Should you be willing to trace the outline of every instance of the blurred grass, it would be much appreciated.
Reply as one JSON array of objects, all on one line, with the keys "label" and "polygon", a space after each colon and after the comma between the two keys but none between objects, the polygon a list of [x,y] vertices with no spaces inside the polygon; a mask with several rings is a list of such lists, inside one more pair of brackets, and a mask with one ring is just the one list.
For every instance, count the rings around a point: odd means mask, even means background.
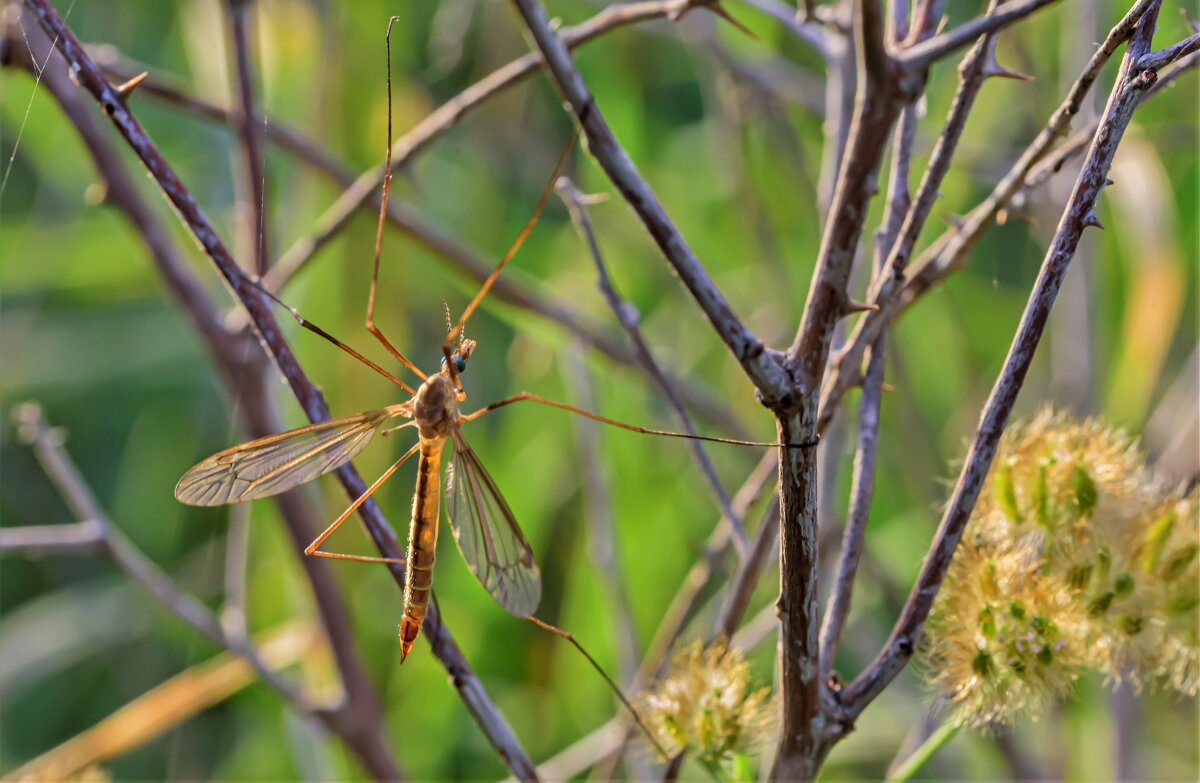
[{"label": "blurred grass", "polygon": [[[191,463],[242,438],[201,345],[166,296],[137,238],[117,213],[83,199],[95,176],[74,131],[26,73],[0,70],[0,157],[15,161],[0,203],[0,391],[4,408],[34,397],[69,434],[69,448],[113,519],[154,559],[196,592],[218,601],[227,510],[182,508],[172,497],[174,482]],[[812,186],[820,166],[820,119],[801,107],[762,101],[730,81],[695,32],[709,23],[698,13],[684,25],[619,31],[581,49],[578,62],[613,128],[735,308],[770,345],[791,342],[821,234]],[[877,494],[868,542],[888,580],[863,582],[839,668],[850,674],[866,663],[893,618],[888,608],[911,581],[936,523],[936,509],[1004,355],[1060,205],[1042,199],[1030,219],[992,228],[962,271],[899,322],[891,346]],[[1093,397],[1115,421],[1138,431],[1197,344],[1198,152],[1195,74],[1140,109],[1100,213],[1108,229],[1087,240],[1093,330],[1074,337],[1097,358]],[[506,4],[259,1],[255,18],[259,95],[269,119],[300,128],[356,170],[380,160],[384,130],[383,29],[388,14],[402,14],[393,48],[398,133],[474,80],[528,49]],[[395,191],[459,238],[498,258],[528,216],[571,126],[541,75],[489,103],[444,137],[395,182]],[[516,405],[470,426],[469,437],[516,512],[542,563],[545,595],[541,616],[574,633],[613,672],[612,601],[589,556],[572,421],[562,413]],[[447,541],[436,573],[440,605],[461,647],[535,760],[545,758],[605,721],[615,711],[612,697],[573,649],[506,614],[481,590]],[[8,770],[86,728],[151,686],[215,653],[138,593],[125,594],[123,626],[90,657],[67,656],[32,687],[3,693],[0,770]],[[605,429],[599,442],[615,517],[621,568],[644,645],[716,518],[711,497],[683,444]],[[424,646],[400,669],[395,638],[401,597],[383,571],[349,564],[337,568],[363,659],[380,689],[398,758],[413,778],[500,777],[505,772]],[[719,399],[754,437],[772,438],[771,419],[630,211],[615,198],[591,214],[618,288],[639,308],[652,347],[675,374]],[[1038,77],[1033,85],[995,80],[984,88],[936,214],[961,213],[980,200],[1058,104],[1063,65],[1057,51],[1073,12],[1068,2],[1025,23],[1001,42],[1001,61]],[[270,778],[293,775],[301,742],[273,693],[256,686],[111,765],[115,778]],[[228,103],[231,64],[221,6],[213,0],[74,5],[68,21],[84,41],[112,43],[130,57],[181,77],[201,96]],[[473,406],[523,389],[566,400],[563,353],[575,349],[558,329],[507,306],[488,302],[468,330],[481,344],[465,379]],[[380,325],[424,367],[434,368],[443,326],[442,297],[458,312],[474,288],[394,230],[385,238]],[[238,154],[230,133],[138,96],[132,107],[221,231],[233,241]],[[362,214],[286,292],[286,299],[317,324],[376,355],[362,325],[374,224]],[[507,274],[618,330],[593,284],[594,271],[561,206],[555,200]],[[0,561],[0,634],[17,646],[21,610],[51,598],[67,605],[125,581],[102,563],[76,557]],[[252,505],[248,612],[255,630],[312,612],[306,585],[270,502]],[[859,721],[859,731],[829,760],[828,777],[878,776],[926,705],[911,671]],[[336,193],[310,170],[272,149],[268,158],[272,250],[276,256],[307,231]],[[1137,747],[1145,777],[1196,774],[1195,707],[1147,695]],[[1065,743],[1053,747],[1039,728],[1021,733],[1039,755],[1064,754],[1074,780],[1106,775],[1105,691],[1090,683],[1060,720]],[[6,426],[0,433],[0,514],[5,525],[66,522],[68,513]],[[387,384],[311,335],[291,329],[292,344],[339,414],[395,401]],[[588,356],[600,412],[619,420],[674,429],[671,411],[639,375]],[[718,26],[720,43],[739,57],[771,50],[817,76],[818,60],[770,20],[733,4],[760,42]],[[920,171],[956,83],[950,63],[934,69],[914,169]],[[957,772],[983,777],[1005,774],[990,743],[963,737],[944,753]],[[1046,340],[1017,407],[1029,413],[1050,397],[1054,357]],[[405,533],[414,467],[404,469],[378,496],[396,529]],[[742,448],[709,450],[731,492],[759,456]],[[209,265],[164,206],[158,209],[222,304],[229,301]],[[585,192],[610,190],[602,172],[579,152],[569,172]],[[358,462],[365,474],[378,474],[402,445],[394,439],[372,447]],[[345,503],[332,481],[320,481],[309,495],[330,519]],[[331,548],[368,553],[360,529],[347,525]],[[327,756],[334,777],[362,774],[333,742]],[[1169,5],[1160,23],[1160,46],[1186,34]],[[568,24],[590,15],[593,5],[552,3]],[[282,407],[291,425],[303,419],[281,384]],[[770,602],[773,575],[765,576],[752,611]],[[772,678],[769,649],[754,657],[762,681]],[[978,3],[951,4],[954,21],[978,12]],[[1105,1],[1102,24],[1116,20],[1123,4]],[[41,626],[38,642],[53,650],[58,632]],[[931,241],[944,224],[935,215],[923,240]],[[729,112],[729,92],[739,97],[740,116]]]}]

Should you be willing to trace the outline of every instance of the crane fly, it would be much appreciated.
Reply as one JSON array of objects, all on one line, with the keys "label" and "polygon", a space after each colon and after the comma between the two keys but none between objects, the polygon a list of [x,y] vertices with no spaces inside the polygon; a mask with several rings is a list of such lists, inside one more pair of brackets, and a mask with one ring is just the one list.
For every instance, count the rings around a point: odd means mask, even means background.
[{"label": "crane fly", "polygon": [[[782,444],[692,435],[630,425],[525,391],[466,414],[458,408],[467,399],[461,381],[477,342],[464,337],[465,324],[534,227],[577,138],[578,128],[564,149],[530,219],[456,321],[451,324],[447,307],[448,333],[442,345],[442,365],[436,373],[427,375],[389,341],[373,320],[391,173],[391,102],[390,35],[395,16],[388,24],[388,146],[365,327],[394,359],[422,380],[416,389],[306,319],[256,280],[249,281],[261,292],[286,309],[304,327],[349,354],[411,395],[406,401],[346,417],[319,422],[231,447],[198,463],[184,474],[175,488],[176,499],[189,505],[210,506],[243,502],[276,495],[343,466],[365,449],[375,436],[414,426],[418,440],[304,550],[307,556],[406,566],[404,600],[399,636],[403,663],[419,634],[431,595],[442,492],[446,498],[446,515],[461,554],[480,583],[506,611],[566,637],[587,655],[571,635],[533,618],[541,597],[540,572],[530,545],[495,482],[463,435],[461,425],[514,402],[533,401],[634,432],[741,445],[778,446]],[[331,552],[320,548],[327,538],[413,455],[419,456],[406,560]],[[453,451],[442,483],[440,467],[447,442]]]}]

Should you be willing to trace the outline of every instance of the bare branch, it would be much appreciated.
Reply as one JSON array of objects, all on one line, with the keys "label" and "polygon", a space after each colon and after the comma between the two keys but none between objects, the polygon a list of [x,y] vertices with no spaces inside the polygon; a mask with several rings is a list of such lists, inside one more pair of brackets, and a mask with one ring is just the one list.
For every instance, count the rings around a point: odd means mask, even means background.
[{"label": "bare branch", "polygon": [[[490,293],[498,299],[527,310],[561,326],[595,351],[625,366],[642,368],[635,355],[594,324],[582,317],[569,305],[544,296],[502,277],[496,280]],[[387,216],[390,223],[473,281],[480,282],[487,278],[493,266],[480,251],[463,243],[455,236],[432,224],[414,209],[393,196],[388,202]],[[355,181],[354,175],[314,142],[283,124],[272,122],[264,127],[268,139],[299,160],[312,166],[342,188],[350,188]],[[205,118],[237,127],[234,113],[197,97],[156,74],[144,83],[141,91]],[[706,419],[719,425],[736,438],[747,436],[737,419],[695,384],[673,382],[690,406]],[[108,46],[93,48],[106,74],[121,80],[133,69]],[[284,261],[273,266],[266,279],[267,288],[275,291],[290,278]],[[363,209],[378,210],[378,195],[358,205]]]},{"label": "bare branch", "polygon": [[1057,293],[1084,229],[1093,224],[1095,202],[1104,185],[1117,147],[1139,101],[1139,96],[1155,82],[1155,73],[1138,68],[1138,59],[1148,51],[1160,4],[1153,2],[1145,11],[1132,38],[1098,132],[1043,263],[1002,370],[982,414],[977,433],[924,565],[885,647],[871,665],[841,695],[846,720],[852,721],[891,681],[912,656],[931,607],[991,465],[1003,430],[1031,363]]},{"label": "bare branch", "polygon": [[589,151],[640,218],[659,247],[750,379],[766,397],[780,396],[790,385],[779,364],[739,319],[671,220],[624,150],[617,141],[573,63],[567,46],[551,27],[544,10],[536,0],[514,0],[545,59],[548,72],[565,97],[586,133]]},{"label": "bare branch", "polygon": [[[251,435],[263,436],[281,429],[265,379],[266,356],[250,334],[226,332],[217,308],[190,269],[175,243],[142,198],[80,90],[70,82],[60,60],[36,56],[47,64],[41,71],[41,82],[58,102],[84,142],[105,185],[107,202],[120,210],[133,225],[167,285],[204,340],[225,383]],[[371,683],[357,655],[340,593],[327,562],[301,557],[347,698],[337,711],[327,711],[321,715],[327,726],[353,748],[366,768],[379,776],[391,775],[397,769],[379,727],[381,711]],[[292,492],[275,499],[298,556],[312,538],[316,527],[307,504]],[[25,31],[25,37],[37,51],[49,50],[49,40],[35,27]],[[13,63],[30,69],[31,63],[15,57]]]},{"label": "bare branch", "polygon": [[[882,334],[871,347],[858,414],[858,440],[851,483],[851,494],[835,578],[823,619],[819,643],[821,680],[827,684],[833,672],[833,664],[847,617],[864,541],[874,487],[880,411],[885,364],[885,342]],[[887,203],[883,224],[875,234],[875,261],[873,267],[877,277],[885,267],[890,248],[896,245],[901,223],[912,207],[909,189],[912,150],[915,139],[917,112],[911,105],[903,111],[895,132]],[[894,20],[896,39],[903,39],[907,34],[902,15]]]},{"label": "bare branch", "polygon": [[[833,371],[826,380],[823,392],[821,422],[827,422],[846,392],[859,381],[858,369],[868,346],[897,312],[935,284],[949,270],[964,262],[970,249],[999,212],[1023,185],[1031,170],[1066,132],[1103,67],[1120,45],[1129,38],[1140,16],[1154,0],[1137,0],[1130,12],[1115,26],[1090,60],[1046,125],[984,202],[971,211],[959,226],[939,238],[913,265],[902,286],[881,284],[876,287],[879,294],[873,301],[880,310],[865,315],[836,359]],[[968,84],[965,73],[960,94]],[[924,221],[912,225],[918,232]],[[930,192],[936,197],[936,185]]]},{"label": "bare branch", "polygon": [[80,521],[69,525],[6,529],[0,541],[0,551],[55,552],[84,550],[102,554],[174,614],[215,644],[242,657],[261,679],[297,709],[307,712],[314,710],[306,697],[292,684],[280,678],[259,656],[257,651],[246,642],[226,635],[219,622],[203,603],[178,588],[171,579],[128,540],[112,523],[63,447],[62,433],[46,425],[40,406],[33,403],[25,403],[16,407],[13,413],[21,439],[32,447],[47,476],[59,491],[67,505]]},{"label": "bare branch", "polygon": [[[800,325],[786,359],[800,396],[789,405],[776,407],[777,431],[782,443],[806,442],[816,436],[821,381],[835,325],[849,311],[848,280],[871,198],[877,191],[877,172],[894,122],[914,87],[911,74],[897,75],[885,46],[885,26],[879,0],[856,0],[854,13],[858,98],[851,130]],[[814,450],[785,449],[780,459],[780,555],[779,642],[781,709],[780,741],[771,775],[773,780],[812,779],[819,765],[818,742],[822,731],[818,639],[817,461]]]},{"label": "bare branch", "polygon": [[238,104],[234,122],[237,126],[242,160],[243,197],[241,207],[242,230],[245,237],[242,247],[243,254],[253,258],[256,275],[265,275],[269,265],[269,250],[266,208],[265,151],[253,95],[253,75],[251,71],[249,48],[247,40],[247,17],[251,11],[252,0],[226,0],[236,68]]},{"label": "bare branch", "polygon": [[742,559],[727,588],[722,609],[715,625],[714,636],[731,638],[741,623],[749,606],[750,600],[774,550],[778,538],[779,524],[779,502],[777,493],[766,506],[746,557]]},{"label": "bare branch", "polygon": [[[478,106],[537,71],[543,59],[537,52],[531,52],[508,63],[472,85],[427,116],[416,126],[392,143],[392,171],[404,167],[439,136],[452,128]],[[301,269],[319,249],[337,234],[357,209],[369,204],[382,186],[384,171],[382,164],[360,175],[316,222],[315,233],[297,241],[279,260],[274,271],[267,279],[268,288],[279,291],[289,278]],[[676,15],[690,7],[693,0],[644,0],[637,2],[609,6],[583,23],[562,31],[562,39],[567,48],[574,48],[615,29],[644,21]]]},{"label": "bare branch", "polygon": [[1139,69],[1156,71],[1179,60],[1188,55],[1200,50],[1200,33],[1196,33],[1186,39],[1164,49],[1146,54],[1139,60],[1138,65]]},{"label": "bare branch", "polygon": [[1002,9],[996,9],[985,15],[896,54],[896,59],[906,66],[915,69],[924,69],[984,35],[1001,30],[1057,0],[1023,0],[1023,2],[1006,3]]},{"label": "bare branch", "polygon": [[103,550],[105,543],[105,531],[103,521],[95,519],[85,519],[74,523],[50,525],[32,525],[13,528],[9,527],[0,528],[0,553],[23,553],[32,555],[65,552],[95,552]]},{"label": "bare branch", "polygon": [[[679,420],[684,432],[693,435],[698,434],[687,411],[677,385],[663,372],[640,331],[638,311],[617,292],[605,263],[587,211],[583,196],[569,179],[562,177],[556,185],[558,192],[567,206],[575,227],[585,242],[597,270],[597,285],[628,337],[636,358],[648,375],[662,391]],[[717,498],[723,513],[733,527],[736,543],[740,552],[744,553],[747,547],[747,540],[742,520],[734,514],[730,500],[702,443],[692,439],[689,446],[702,472]]]},{"label": "bare branch", "polygon": [[[116,93],[76,38],[47,0],[25,0],[25,4],[51,38],[56,38],[80,86],[94,96],[116,128],[133,149],[248,312],[259,335],[312,422],[329,419],[328,408],[321,393],[304,374],[281,333],[265,297],[241,271],[198,204]],[[454,642],[433,605],[426,618],[430,643],[481,729],[512,771],[523,779],[534,779],[537,771]],[[359,514],[381,555],[399,560],[404,554],[392,528],[374,503],[370,499],[359,507]],[[345,465],[335,472],[350,498],[359,498],[367,487],[353,466]],[[403,568],[391,567],[393,578],[403,585]]]}]

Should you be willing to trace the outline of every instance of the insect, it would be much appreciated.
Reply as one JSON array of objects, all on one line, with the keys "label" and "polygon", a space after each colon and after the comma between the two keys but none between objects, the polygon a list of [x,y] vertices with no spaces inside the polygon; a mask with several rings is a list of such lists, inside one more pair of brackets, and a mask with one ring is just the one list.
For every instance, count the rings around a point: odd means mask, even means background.
[{"label": "insect", "polygon": [[[518,617],[532,619],[541,597],[540,573],[532,549],[496,484],[466,440],[460,428],[491,411],[519,401],[534,401],[634,432],[744,445],[773,446],[777,444],[708,437],[636,427],[524,391],[467,414],[459,410],[466,397],[461,381],[477,343],[464,337],[465,324],[536,224],[575,141],[574,135],[563,151],[530,219],[454,324],[447,313],[448,332],[442,346],[443,362],[438,372],[427,375],[397,349],[373,322],[383,229],[386,220],[390,175],[385,175],[365,327],[399,363],[422,379],[416,389],[309,321],[260,284],[258,289],[291,312],[301,325],[351,355],[410,394],[409,400],[370,411],[317,423],[234,446],[201,461],[185,473],[175,488],[175,498],[186,504],[206,506],[243,502],[279,494],[340,467],[364,450],[375,436],[414,426],[419,439],[303,551],[309,556],[406,566],[406,579],[400,631],[401,660],[405,660],[418,636],[430,601],[443,490],[446,498],[446,515],[460,552],[477,579],[504,609]],[[417,478],[405,561],[332,552],[320,548],[327,538],[414,454],[418,456]],[[390,22],[388,28],[388,149],[385,172],[391,170]],[[454,450],[440,488],[442,458],[448,442]]]}]

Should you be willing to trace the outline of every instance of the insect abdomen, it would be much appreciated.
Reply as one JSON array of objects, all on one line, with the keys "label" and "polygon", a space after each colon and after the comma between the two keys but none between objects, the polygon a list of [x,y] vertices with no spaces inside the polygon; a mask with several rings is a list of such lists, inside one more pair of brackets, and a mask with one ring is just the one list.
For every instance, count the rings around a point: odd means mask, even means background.
[{"label": "insect abdomen", "polygon": [[400,628],[400,637],[402,661],[406,658],[420,631],[431,595],[433,568],[435,562],[439,515],[439,482],[441,457],[444,439],[421,439],[418,472],[408,544],[404,608]]}]

